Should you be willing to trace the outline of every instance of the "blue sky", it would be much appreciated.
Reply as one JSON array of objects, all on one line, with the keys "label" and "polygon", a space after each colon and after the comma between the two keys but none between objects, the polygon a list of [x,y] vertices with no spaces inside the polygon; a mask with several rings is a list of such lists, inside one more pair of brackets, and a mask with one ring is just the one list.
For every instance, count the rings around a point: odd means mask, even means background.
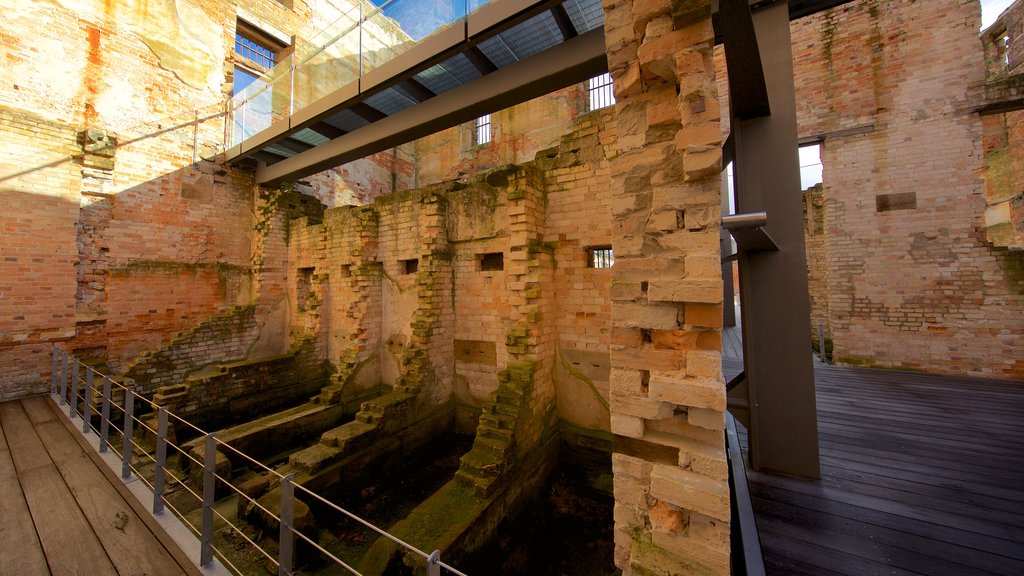
[{"label": "blue sky", "polygon": [[989,26],[1002,12],[1012,4],[1014,0],[982,0],[982,24],[981,29],[983,30]]}]

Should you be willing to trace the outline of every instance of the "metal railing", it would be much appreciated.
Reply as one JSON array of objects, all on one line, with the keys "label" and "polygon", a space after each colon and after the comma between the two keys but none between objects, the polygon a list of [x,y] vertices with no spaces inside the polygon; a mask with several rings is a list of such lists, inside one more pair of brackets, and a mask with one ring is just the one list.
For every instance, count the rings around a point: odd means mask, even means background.
[{"label": "metal railing", "polygon": [[[297,538],[351,575],[362,576],[357,570],[296,528],[294,523],[295,495],[296,491],[375,532],[410,553],[423,559],[427,576],[440,576],[442,569],[457,576],[468,576],[442,561],[438,549],[428,554],[295,482],[293,474],[283,475],[191,423],[137,393],[132,385],[123,384],[87,365],[68,353],[53,348],[50,392],[60,407],[67,407],[69,420],[81,416],[83,435],[97,434],[99,453],[111,451],[111,435],[120,434],[121,477],[126,483],[134,477],[147,486],[152,493],[152,513],[157,517],[168,509],[200,540],[198,566],[209,567],[217,559],[234,574],[246,574],[214,542],[216,522],[229,529],[276,568],[279,576],[295,574],[295,546]],[[215,471],[217,450],[229,451],[259,471],[275,476],[281,487],[280,514],[275,514]],[[276,554],[260,545],[241,527],[215,509],[217,486],[226,487],[278,524],[278,544]],[[203,439],[203,462],[169,439],[168,428],[172,421],[176,430],[187,429]],[[168,498],[169,481],[201,504],[200,525],[195,524],[181,505],[174,505]],[[188,465],[202,471],[198,492],[180,470],[168,467],[168,447],[188,460]],[[138,443],[135,433],[143,429],[156,441],[152,451]],[[140,417],[147,411],[156,415],[155,429]],[[147,474],[143,468],[151,465],[153,473]],[[139,454],[144,465],[132,459]]]}]

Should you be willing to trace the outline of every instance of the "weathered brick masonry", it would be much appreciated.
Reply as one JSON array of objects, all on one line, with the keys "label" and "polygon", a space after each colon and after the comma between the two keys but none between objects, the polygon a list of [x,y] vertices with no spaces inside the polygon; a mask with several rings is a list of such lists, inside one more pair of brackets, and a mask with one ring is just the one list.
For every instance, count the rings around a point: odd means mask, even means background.
[{"label": "weathered brick masonry", "polygon": [[[283,314],[284,278],[252,278],[253,253],[264,248],[254,229],[258,196],[249,170],[229,168],[216,161],[224,142],[224,102],[232,93],[236,20],[295,36],[298,44],[335,19],[338,1],[312,0],[283,4],[274,0],[196,0],[112,3],[95,0],[60,0],[49,3],[10,3],[0,6],[0,79],[0,192],[11,209],[0,216],[0,267],[0,399],[42,391],[48,374],[45,356],[54,344],[116,371],[124,369],[133,358],[234,307],[260,302],[261,326],[272,325],[279,334],[248,350],[265,355],[285,350],[286,318]],[[397,148],[307,179],[295,186],[330,206],[371,201],[375,196],[410,187],[414,181],[410,146]],[[281,234],[281,249],[259,257],[277,258],[282,272],[287,255]]]},{"label": "weathered brick masonry", "polygon": [[978,33],[980,12],[978,3],[968,0],[878,2],[865,0],[792,23],[800,137],[821,139],[824,170],[824,218],[828,328],[837,361],[1011,378],[1024,376],[1020,351],[1024,345],[1024,286],[1020,256],[990,243],[985,233],[981,118],[967,107],[967,88],[984,82],[984,63]]}]

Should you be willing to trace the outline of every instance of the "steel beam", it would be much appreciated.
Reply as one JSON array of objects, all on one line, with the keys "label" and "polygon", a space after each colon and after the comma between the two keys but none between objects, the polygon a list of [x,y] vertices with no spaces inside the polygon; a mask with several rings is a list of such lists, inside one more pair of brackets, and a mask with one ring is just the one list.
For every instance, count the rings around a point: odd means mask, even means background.
[{"label": "steel beam", "polygon": [[257,183],[270,185],[287,180],[295,180],[442,130],[491,112],[537,97],[584,80],[607,70],[607,57],[605,52],[603,30],[598,29],[579,36],[536,56],[502,68],[487,76],[439,95],[426,102],[413,106],[310,150],[274,164],[257,168],[256,179]]},{"label": "steel beam", "polygon": [[[799,169],[795,95],[788,5],[779,3],[754,12],[753,22],[772,115],[753,119],[732,119],[732,135],[735,146],[734,169],[738,212],[767,212],[766,230],[778,245],[779,251],[739,252],[745,383],[733,392],[745,391],[750,413],[750,452],[753,469],[813,478],[819,476],[818,441],[810,333],[810,314]],[[733,99],[738,94],[734,83],[729,91]],[[730,75],[730,83],[740,81]]]}]

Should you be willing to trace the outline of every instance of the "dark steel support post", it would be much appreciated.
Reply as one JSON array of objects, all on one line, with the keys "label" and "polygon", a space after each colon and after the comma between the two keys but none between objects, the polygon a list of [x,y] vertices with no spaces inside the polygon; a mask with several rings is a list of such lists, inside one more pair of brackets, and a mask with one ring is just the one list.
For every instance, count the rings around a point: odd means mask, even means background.
[{"label": "dark steel support post", "polygon": [[69,418],[73,418],[77,410],[77,389],[80,376],[80,363],[77,358],[73,358],[72,363],[72,375],[71,384],[68,390]]},{"label": "dark steel support post", "polygon": [[201,540],[200,559],[200,567],[207,567],[213,560],[213,551],[212,538],[214,526],[213,521],[213,508],[215,500],[215,489],[216,443],[213,433],[208,433],[205,439],[204,470],[203,476]]},{"label": "dark steel support post", "polygon": [[[770,102],[771,116],[732,120],[736,148],[735,181],[737,192],[737,212],[768,212],[766,229],[781,249],[776,252],[740,253],[740,270],[744,359],[751,411],[750,448],[752,468],[814,478],[819,476],[818,440],[810,331],[810,311],[799,173],[798,145],[791,41],[787,3],[776,3],[754,12],[753,20]],[[730,89],[734,99],[743,97]]]},{"label": "dark steel support post", "polygon": [[99,452],[103,453],[107,451],[108,447],[110,416],[112,382],[109,377],[105,376],[103,385],[100,430]]},{"label": "dark steel support post", "polygon": [[292,570],[295,538],[293,531],[294,501],[294,474],[290,474],[282,478],[281,483],[280,518],[279,545],[279,576],[289,576]]},{"label": "dark steel support post", "polygon": [[87,367],[86,370],[86,379],[83,391],[82,426],[82,433],[87,434],[90,429],[90,422],[92,414],[92,399],[94,376],[93,370]]},{"label": "dark steel support post", "polygon": [[161,405],[158,409],[158,418],[155,462],[153,500],[153,514],[161,514],[164,509],[164,500],[166,469],[167,435],[168,419],[167,409]]},{"label": "dark steel support post", "polygon": [[59,362],[59,350],[55,347],[53,347],[52,352],[51,374],[50,385],[50,389],[51,395],[55,394],[57,389]]},{"label": "dark steel support post", "polygon": [[62,359],[60,363],[60,376],[59,403],[62,407],[66,403],[67,389],[68,356],[66,352],[61,354]]},{"label": "dark steel support post", "polygon": [[125,392],[124,409],[124,413],[122,455],[122,477],[125,481],[131,477],[131,466],[132,444],[134,417],[134,395],[130,389]]}]

